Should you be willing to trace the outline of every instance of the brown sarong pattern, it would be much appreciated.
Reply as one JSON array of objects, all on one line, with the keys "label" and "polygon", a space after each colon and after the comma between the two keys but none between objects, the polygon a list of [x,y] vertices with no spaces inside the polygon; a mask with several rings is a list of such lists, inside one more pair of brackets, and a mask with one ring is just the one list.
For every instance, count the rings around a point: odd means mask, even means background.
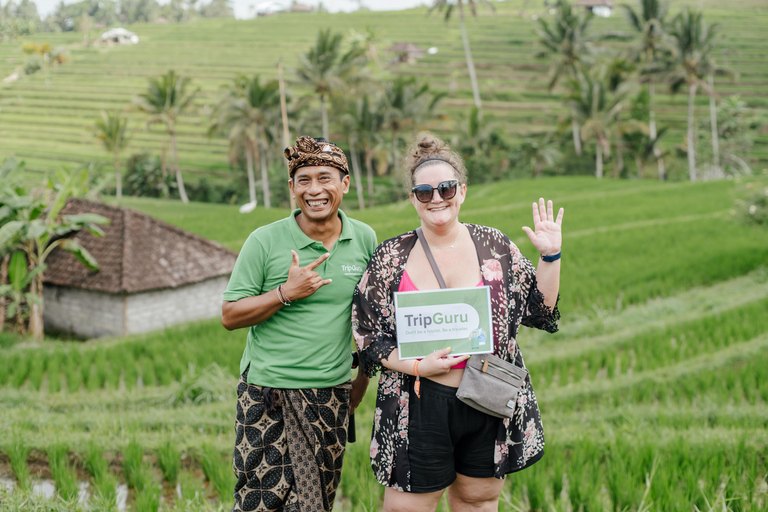
[{"label": "brown sarong pattern", "polygon": [[271,412],[264,404],[263,387],[246,383],[247,371],[238,383],[237,419],[235,423],[236,439],[233,461],[233,469],[237,479],[234,496],[235,500],[233,511],[254,512],[327,512],[332,510],[336,491],[341,475],[343,456],[346,443],[351,384],[347,383],[333,388],[280,390],[281,400]]}]

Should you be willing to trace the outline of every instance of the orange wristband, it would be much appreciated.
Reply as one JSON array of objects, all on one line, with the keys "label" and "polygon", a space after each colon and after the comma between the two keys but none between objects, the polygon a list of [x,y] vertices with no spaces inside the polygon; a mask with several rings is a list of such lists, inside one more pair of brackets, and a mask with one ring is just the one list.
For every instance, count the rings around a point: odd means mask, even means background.
[{"label": "orange wristband", "polygon": [[420,377],[418,371],[418,365],[420,361],[418,359],[414,361],[413,369],[416,379],[415,383],[414,384],[414,390],[418,398],[420,398]]}]

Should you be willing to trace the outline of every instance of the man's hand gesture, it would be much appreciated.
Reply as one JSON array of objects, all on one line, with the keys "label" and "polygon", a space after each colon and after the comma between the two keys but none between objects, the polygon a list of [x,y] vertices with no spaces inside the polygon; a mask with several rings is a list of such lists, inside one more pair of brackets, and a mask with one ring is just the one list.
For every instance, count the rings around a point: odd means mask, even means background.
[{"label": "man's hand gesture", "polygon": [[291,250],[292,256],[292,261],[289,269],[287,281],[282,287],[283,292],[287,300],[292,301],[305,298],[315,293],[319,288],[332,282],[330,279],[323,280],[319,274],[314,269],[327,259],[331,255],[327,252],[309,264],[303,267],[299,267],[299,256],[295,251]]}]

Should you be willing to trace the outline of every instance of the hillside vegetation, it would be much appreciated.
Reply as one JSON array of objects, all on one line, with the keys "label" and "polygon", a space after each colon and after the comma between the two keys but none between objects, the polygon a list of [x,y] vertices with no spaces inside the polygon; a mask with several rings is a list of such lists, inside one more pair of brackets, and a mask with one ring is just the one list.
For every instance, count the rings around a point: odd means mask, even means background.
[{"label": "hillside vegetation", "polygon": [[[717,510],[760,511],[768,506],[768,266],[768,234],[764,229],[742,225],[732,217],[733,182],[679,183],[612,181],[597,183],[591,178],[557,178],[470,187],[461,220],[502,228],[531,259],[537,256],[520,227],[530,223],[531,202],[541,195],[565,207],[560,332],[554,335],[524,329],[519,338],[541,406],[547,441],[546,456],[532,468],[507,478],[500,510],[669,511]],[[226,332],[216,319],[142,335],[82,342],[47,341],[41,344],[0,337],[0,478],[11,478],[30,487],[33,478],[52,478],[63,496],[67,471],[77,479],[91,481],[90,492],[114,504],[115,482],[130,486],[128,502],[132,510],[149,510],[160,497],[177,510],[203,510],[217,506],[199,499],[223,496],[219,509],[227,509],[232,481],[229,459],[233,445],[234,389],[245,332]],[[129,205],[237,249],[252,230],[289,212],[259,208],[249,215],[238,214],[236,207],[129,198]],[[337,511],[379,510],[383,490],[374,480],[367,460],[375,394],[371,388],[356,416],[358,441],[349,446]],[[380,240],[415,227],[417,218],[408,201],[355,214],[375,228]],[[21,510],[22,492],[6,497],[0,489],[0,510]],[[76,510],[60,500],[56,510]]]},{"label": "hillside vegetation", "polygon": [[[311,93],[307,88],[292,83],[299,55],[311,46],[319,29],[330,28],[345,34],[372,28],[377,36],[378,59],[386,63],[393,57],[384,49],[393,42],[410,41],[423,48],[438,47],[438,54],[426,56],[415,64],[393,65],[394,74],[412,75],[428,82],[432,88],[449,93],[439,107],[443,117],[429,126],[444,134],[456,133],[456,127],[473,103],[458,24],[455,19],[446,24],[439,12],[428,17],[424,8],[393,12],[358,12],[346,14],[290,14],[247,20],[200,20],[183,24],[141,24],[129,27],[140,36],[140,44],[123,46],[82,46],[80,33],[36,34],[29,40],[68,48],[70,58],[62,65],[0,86],[0,159],[11,154],[26,161],[28,169],[36,174],[89,161],[111,164],[111,158],[94,140],[93,124],[102,109],[113,110],[128,107],[133,97],[147,88],[147,80],[171,69],[192,79],[202,90],[195,113],[181,118],[178,128],[179,154],[183,171],[193,182],[202,177],[219,181],[231,178],[225,139],[209,139],[205,134],[216,91],[238,73],[258,74],[267,79],[277,78],[277,60],[285,62],[290,93],[296,97]],[[552,129],[567,112],[558,90],[553,96],[547,92],[549,62],[535,59],[537,25],[530,15],[549,16],[539,2],[527,2],[526,19],[520,16],[523,0],[495,2],[495,14],[480,6],[477,18],[468,18],[468,31],[488,121],[498,121],[512,140]],[[740,73],[738,81],[718,77],[715,88],[721,96],[740,95],[752,109],[768,107],[768,68],[763,64],[768,45],[762,29],[768,25],[768,8],[762,1],[720,2],[714,0],[674,1],[673,15],[682,5],[703,6],[708,22],[719,22],[723,36],[716,60]],[[659,88],[656,107],[658,122],[671,130],[662,142],[664,149],[673,150],[684,143],[686,118],[685,92],[673,97]],[[134,111],[129,114],[132,129],[138,129],[129,153],[145,151],[160,155],[165,138],[159,125],[144,132],[145,117]],[[0,78],[21,68],[24,60],[19,41],[0,44]],[[592,32],[629,30],[619,9],[611,19],[594,19]],[[764,130],[758,137],[752,152],[760,167],[768,164],[768,135]],[[696,98],[697,119],[707,119],[708,98],[701,94]],[[685,177],[684,167],[670,169],[672,179]]]}]

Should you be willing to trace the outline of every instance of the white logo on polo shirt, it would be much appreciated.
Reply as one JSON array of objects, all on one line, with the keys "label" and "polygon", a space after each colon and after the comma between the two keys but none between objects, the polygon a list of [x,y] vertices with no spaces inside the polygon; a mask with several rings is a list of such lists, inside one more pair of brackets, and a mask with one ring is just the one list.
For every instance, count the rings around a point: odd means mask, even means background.
[{"label": "white logo on polo shirt", "polygon": [[354,276],[361,276],[363,272],[363,267],[356,265],[341,265],[341,268],[345,275]]}]

